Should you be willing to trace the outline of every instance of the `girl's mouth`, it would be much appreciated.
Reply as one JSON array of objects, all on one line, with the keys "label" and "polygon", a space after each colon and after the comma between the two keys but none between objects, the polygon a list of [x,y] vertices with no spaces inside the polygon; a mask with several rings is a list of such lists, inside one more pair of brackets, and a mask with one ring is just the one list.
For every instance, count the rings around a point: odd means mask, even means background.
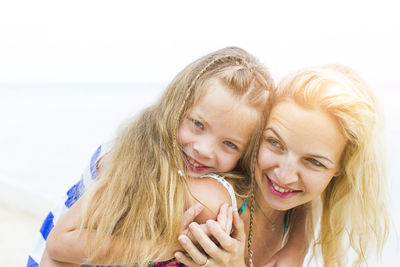
[{"label": "girl's mouth", "polygon": [[197,161],[192,158],[186,154],[184,153],[186,160],[187,164],[191,170],[195,171],[196,172],[201,172],[210,168],[209,166],[204,165]]},{"label": "girl's mouth", "polygon": [[287,188],[282,187],[273,182],[265,173],[265,177],[267,180],[269,189],[272,194],[281,198],[289,198],[301,192],[301,190],[295,190]]}]

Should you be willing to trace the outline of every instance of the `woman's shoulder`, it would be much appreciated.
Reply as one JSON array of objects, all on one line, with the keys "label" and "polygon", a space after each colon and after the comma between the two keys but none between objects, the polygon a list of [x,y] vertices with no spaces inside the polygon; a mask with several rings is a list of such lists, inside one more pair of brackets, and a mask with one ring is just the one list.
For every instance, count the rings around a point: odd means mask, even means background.
[{"label": "woman's shoulder", "polygon": [[236,201],[232,187],[223,177],[213,174],[211,175],[206,175],[199,178],[189,178],[188,182],[189,186],[189,205],[199,202],[205,207],[201,213],[195,220],[199,223],[205,223],[209,219],[216,219],[220,208],[224,203],[228,203],[230,205],[235,205],[236,210]]}]

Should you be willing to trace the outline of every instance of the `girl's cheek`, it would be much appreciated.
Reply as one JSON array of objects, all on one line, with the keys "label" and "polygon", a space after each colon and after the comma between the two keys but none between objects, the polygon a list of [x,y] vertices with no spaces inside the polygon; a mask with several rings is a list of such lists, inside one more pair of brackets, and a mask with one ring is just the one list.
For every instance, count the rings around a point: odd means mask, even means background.
[{"label": "girl's cheek", "polygon": [[239,160],[239,156],[225,155],[225,156],[224,160],[220,161],[222,162],[221,167],[221,172],[226,172],[230,171],[234,169]]},{"label": "girl's cheek", "polygon": [[190,137],[189,136],[189,132],[187,128],[183,124],[178,130],[177,137],[177,141],[179,145],[183,145],[183,144],[187,143]]}]

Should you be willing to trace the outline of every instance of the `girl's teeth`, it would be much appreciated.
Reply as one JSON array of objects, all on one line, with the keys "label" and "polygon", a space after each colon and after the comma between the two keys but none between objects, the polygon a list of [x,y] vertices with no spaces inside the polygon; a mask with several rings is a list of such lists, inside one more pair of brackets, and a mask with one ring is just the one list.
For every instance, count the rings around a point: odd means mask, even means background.
[{"label": "girl's teeth", "polygon": [[284,189],[277,186],[278,185],[272,184],[274,189],[277,191],[283,193],[292,192],[294,191]]},{"label": "girl's teeth", "polygon": [[196,162],[190,158],[188,158],[188,160],[193,166],[197,167],[201,167],[204,165],[201,165]]}]

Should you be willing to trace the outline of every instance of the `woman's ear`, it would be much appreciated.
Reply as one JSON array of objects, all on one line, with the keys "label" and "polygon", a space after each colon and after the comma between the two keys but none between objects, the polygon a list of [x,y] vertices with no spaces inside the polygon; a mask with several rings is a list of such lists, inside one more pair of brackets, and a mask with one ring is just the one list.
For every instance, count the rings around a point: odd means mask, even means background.
[{"label": "woman's ear", "polygon": [[340,175],[344,174],[344,170],[343,167],[341,167],[335,172],[334,177],[342,176]]}]

